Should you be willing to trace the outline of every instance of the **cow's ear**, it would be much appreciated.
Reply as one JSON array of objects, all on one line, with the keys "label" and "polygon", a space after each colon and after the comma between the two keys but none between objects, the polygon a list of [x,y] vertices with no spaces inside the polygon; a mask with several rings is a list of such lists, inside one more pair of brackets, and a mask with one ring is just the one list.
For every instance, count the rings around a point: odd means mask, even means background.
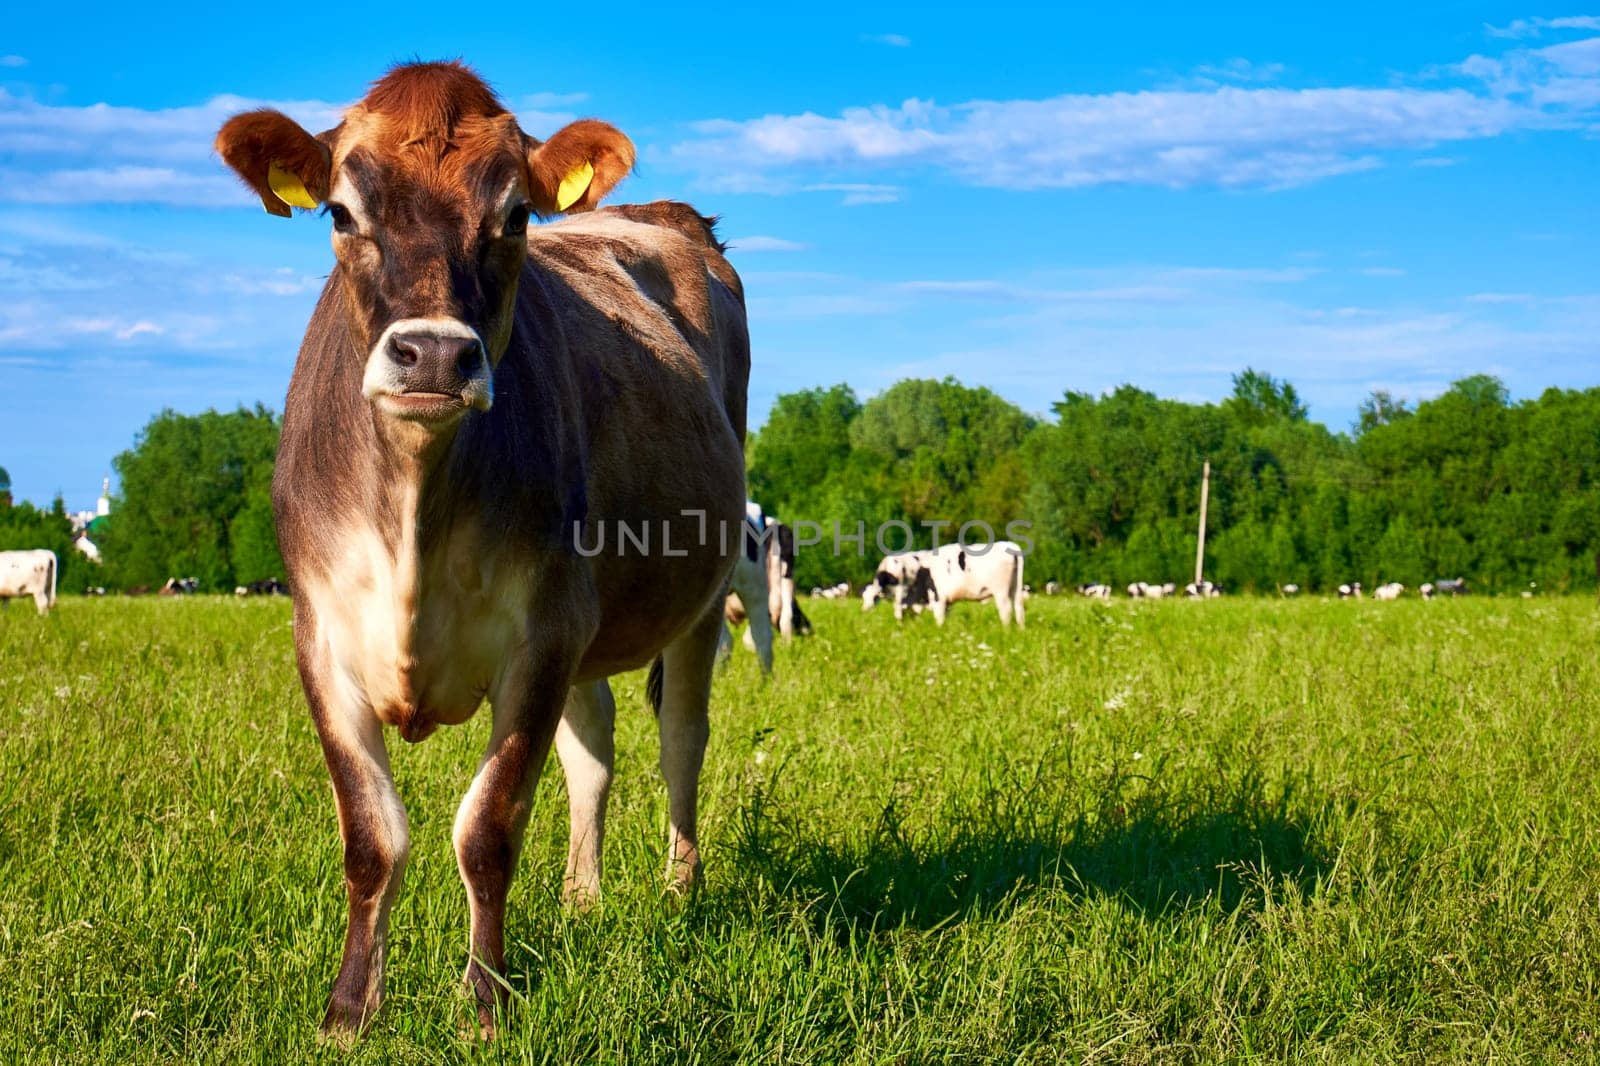
[{"label": "cow's ear", "polygon": [[311,210],[327,199],[331,174],[331,153],[327,147],[283,113],[267,108],[232,116],[220,129],[214,146],[225,162],[258,194],[267,213],[289,218],[292,206]]},{"label": "cow's ear", "polygon": [[636,155],[633,142],[615,128],[598,120],[584,119],[565,126],[544,143],[526,137],[532,207],[541,217],[592,210],[632,169]]}]

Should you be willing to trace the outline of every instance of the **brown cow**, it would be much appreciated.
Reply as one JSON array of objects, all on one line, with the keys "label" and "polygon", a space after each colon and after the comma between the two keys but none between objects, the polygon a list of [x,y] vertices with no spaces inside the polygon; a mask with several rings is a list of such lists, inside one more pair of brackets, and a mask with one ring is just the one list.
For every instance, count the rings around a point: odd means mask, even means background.
[{"label": "brown cow", "polygon": [[[382,726],[418,742],[440,725],[465,722],[487,695],[494,712],[490,741],[455,821],[454,844],[470,907],[468,982],[486,1034],[503,1000],[504,910],[537,778],[553,740],[569,784],[572,828],[564,894],[582,904],[598,894],[604,809],[610,786],[614,705],[607,677],[649,663],[669,800],[668,879],[680,889],[697,878],[696,801],[720,608],[739,541],[749,349],[741,286],[705,220],[681,203],[622,207],[529,229],[529,216],[588,211],[630,170],[635,149],[614,127],[586,119],[541,142],[524,134],[477,75],[455,63],[395,67],[333,129],[313,137],[281,113],[257,110],[228,120],[216,147],[274,214],[325,203],[337,260],[307,331],[290,384],[274,486],[275,516],[295,602],[295,643],[301,678],[333,781],[343,845],[350,921],[323,1028],[359,1031],[381,1004],[387,920],[409,851],[407,819],[391,775]],[[665,538],[640,550],[637,531]]]}]

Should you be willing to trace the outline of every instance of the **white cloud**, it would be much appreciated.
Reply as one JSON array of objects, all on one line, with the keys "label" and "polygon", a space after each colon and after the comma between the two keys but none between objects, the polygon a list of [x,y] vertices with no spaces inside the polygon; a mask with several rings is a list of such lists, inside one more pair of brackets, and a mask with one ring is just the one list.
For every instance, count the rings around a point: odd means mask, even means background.
[{"label": "white cloud", "polygon": [[325,279],[284,267],[268,271],[242,271],[232,272],[221,276],[218,284],[223,291],[247,295],[293,296],[318,292],[322,289]]},{"label": "white cloud", "polygon": [[[970,185],[1022,189],[1120,184],[1255,186],[1289,186],[1378,165],[1377,152],[1392,149],[1424,149],[1440,143],[1486,137],[1534,123],[1526,106],[1461,90],[1371,89],[1223,89],[1212,92],[1150,92],[1063,96],[1045,100],[981,101],[949,107],[912,99],[897,107],[852,108],[835,118],[809,114],[699,123],[697,138],[670,148],[668,158],[682,167],[753,183],[783,171],[820,171],[833,174],[929,166],[950,171]],[[835,182],[803,184],[804,189],[860,183]]]},{"label": "white cloud", "polygon": [[13,54],[0,55],[0,67],[7,68],[20,68],[28,65],[28,61],[24,56]]},{"label": "white cloud", "polygon": [[190,206],[238,206],[260,202],[227,172],[197,173],[173,167],[124,166],[50,170],[32,172],[0,167],[0,200],[28,204],[131,203],[168,203]]},{"label": "white cloud", "polygon": [[0,153],[10,165],[0,169],[0,201],[19,203],[150,202],[200,206],[240,206],[258,202],[214,157],[211,144],[222,123],[232,114],[268,105],[282,110],[314,132],[338,124],[341,106],[319,101],[259,101],[225,94],[195,106],[151,110],[106,104],[77,107],[47,104],[0,89]]},{"label": "white cloud", "polygon": [[156,252],[34,222],[27,215],[0,215],[0,241],[16,238],[18,247],[0,252],[0,345],[30,355],[49,351],[64,370],[82,365],[85,360],[130,347],[153,351],[164,361],[198,359],[252,360],[262,352],[293,354],[323,281],[306,270],[219,263],[176,252]]},{"label": "white cloud", "polygon": [[280,109],[313,132],[338,125],[343,106],[319,101],[260,101],[232,95],[218,95],[200,105],[152,110],[102,103],[80,107],[47,104],[0,89],[0,151],[16,160],[22,157],[126,162],[145,166],[210,161],[215,134],[227,117],[242,111],[265,106]]},{"label": "white cloud", "polygon": [[845,194],[841,201],[842,206],[856,206],[874,204],[894,203],[899,200],[901,190],[897,186],[880,184],[849,182],[824,182],[802,186],[802,191],[841,192]]},{"label": "white cloud", "polygon": [[[1013,189],[1070,188],[1108,184],[1284,188],[1381,166],[1391,152],[1416,152],[1528,129],[1583,129],[1600,113],[1600,36],[1540,48],[1515,49],[1497,57],[1479,56],[1428,73],[1426,86],[1297,88],[1263,84],[1282,76],[1282,67],[1239,59],[1203,69],[1212,86],[1096,94],[1069,94],[1043,99],[981,100],[949,105],[923,99],[845,109],[838,114],[773,114],[747,119],[713,119],[692,124],[692,137],[655,153],[666,165],[696,173],[703,185],[723,190],[774,193],[865,185],[878,174],[899,176],[914,170],[940,170],[969,185]],[[1441,156],[1430,156],[1424,165],[1446,165]],[[1442,76],[1458,80],[1452,87],[1435,84]]]},{"label": "white cloud", "polygon": [[763,235],[752,235],[752,236],[733,238],[727,242],[731,250],[744,253],[763,252],[785,252],[806,250],[809,246],[803,243],[776,237]]},{"label": "white cloud", "polygon": [[1497,98],[1516,99],[1546,118],[1565,118],[1574,123],[1594,119],[1594,111],[1600,108],[1600,35],[1534,49],[1518,49],[1498,57],[1473,55],[1450,69],[1460,75],[1478,80]]},{"label": "white cloud", "polygon": [[885,45],[890,47],[903,48],[910,47],[911,41],[907,36],[895,33],[887,33],[885,34],[863,34],[861,38],[862,42]]},{"label": "white cloud", "polygon": [[1600,16],[1571,16],[1555,18],[1536,17],[1529,19],[1518,19],[1504,27],[1496,27],[1485,24],[1485,30],[1492,37],[1518,39],[1540,36],[1545,30],[1600,30]]},{"label": "white cloud", "polygon": [[118,340],[127,341],[142,335],[160,336],[166,332],[166,328],[147,320],[140,320],[131,324],[115,329],[114,334]]},{"label": "white cloud", "polygon": [[1406,271],[1401,268],[1381,266],[1362,268],[1359,273],[1365,276],[1374,277],[1397,277],[1406,275]]},{"label": "white cloud", "polygon": [[1212,86],[1223,83],[1247,84],[1252,83],[1267,83],[1279,80],[1287,69],[1283,63],[1255,63],[1245,58],[1232,58],[1220,64],[1206,64],[1195,68],[1192,83]]}]

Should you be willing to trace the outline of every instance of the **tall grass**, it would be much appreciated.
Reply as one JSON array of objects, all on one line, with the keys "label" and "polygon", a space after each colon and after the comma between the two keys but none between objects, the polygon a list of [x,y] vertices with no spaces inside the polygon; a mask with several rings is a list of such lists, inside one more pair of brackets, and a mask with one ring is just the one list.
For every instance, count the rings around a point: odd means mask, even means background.
[{"label": "tall grass", "polygon": [[514,1003],[495,1045],[464,1041],[465,904],[448,836],[487,730],[487,714],[416,747],[390,743],[413,829],[413,856],[392,922],[388,1006],[367,1038],[348,1052],[314,1036],[343,933],[342,881],[330,790],[293,670],[287,605],[280,601],[66,601],[46,620],[13,606],[0,615],[0,1059],[47,1062],[855,1062],[1539,1061],[1600,1058],[1600,772],[1600,619],[1588,601],[1089,603],[1034,598],[1026,632],[1002,630],[988,607],[957,607],[944,630],[835,603],[808,603],[819,634],[781,650],[769,684],[742,650],[717,680],[704,791],[705,890],[684,903],[660,895],[666,811],[641,674],[618,679],[618,772],[609,821],[605,902],[596,914],[568,915],[557,903],[566,829],[564,790],[553,762],[539,790],[508,928]]}]

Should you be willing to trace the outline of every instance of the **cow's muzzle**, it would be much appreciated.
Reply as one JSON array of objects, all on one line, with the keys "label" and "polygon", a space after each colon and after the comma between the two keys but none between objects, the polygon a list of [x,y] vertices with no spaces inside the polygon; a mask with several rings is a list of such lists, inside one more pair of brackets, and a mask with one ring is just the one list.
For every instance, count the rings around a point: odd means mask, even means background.
[{"label": "cow's muzzle", "polygon": [[434,422],[453,420],[472,408],[489,410],[493,395],[491,368],[480,336],[468,326],[456,319],[406,319],[389,326],[369,354],[362,391],[388,413],[411,421]]}]

